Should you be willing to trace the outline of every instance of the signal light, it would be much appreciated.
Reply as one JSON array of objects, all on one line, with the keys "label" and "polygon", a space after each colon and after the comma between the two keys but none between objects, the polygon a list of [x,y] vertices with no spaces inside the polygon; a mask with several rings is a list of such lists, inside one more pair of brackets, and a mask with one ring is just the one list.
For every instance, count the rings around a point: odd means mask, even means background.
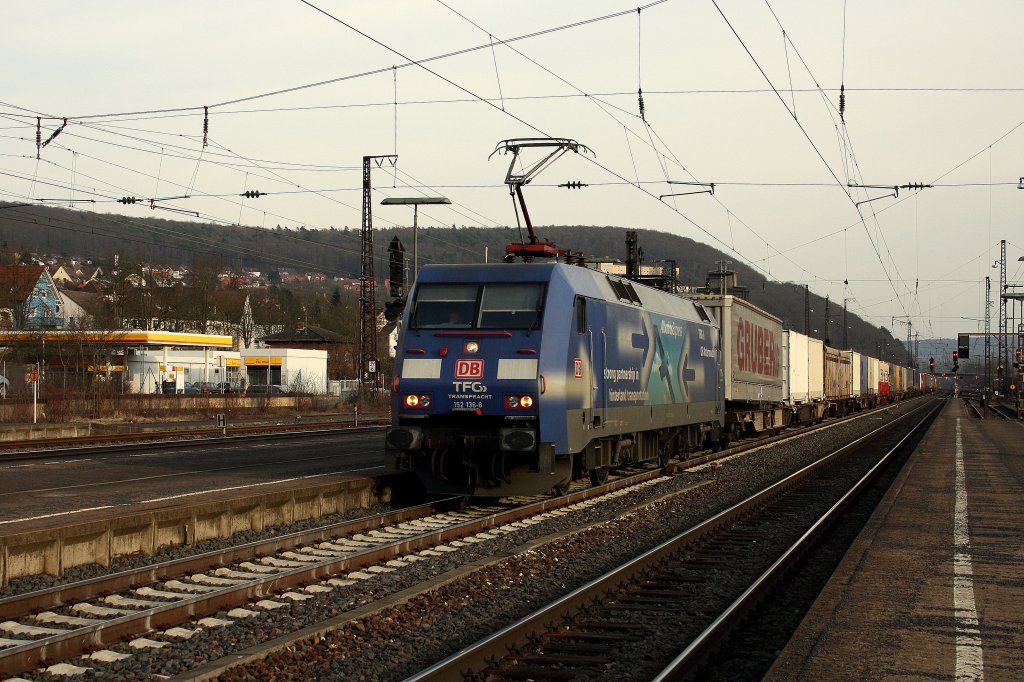
[{"label": "signal light", "polygon": [[243,192],[241,196],[247,198],[258,198],[263,194],[259,191],[255,190],[250,190]]},{"label": "signal light", "polygon": [[406,407],[415,408],[429,408],[432,402],[430,394],[407,394],[404,399],[404,403]]},{"label": "signal light", "polygon": [[528,409],[532,407],[534,403],[534,398],[530,395],[506,395],[504,399],[504,405],[506,409]]},{"label": "signal light", "polygon": [[935,360],[932,356],[929,360],[929,371],[933,373],[934,373],[935,364]]},{"label": "signal light", "polygon": [[957,351],[953,351],[952,356],[954,362],[956,362],[958,359],[958,353]]}]

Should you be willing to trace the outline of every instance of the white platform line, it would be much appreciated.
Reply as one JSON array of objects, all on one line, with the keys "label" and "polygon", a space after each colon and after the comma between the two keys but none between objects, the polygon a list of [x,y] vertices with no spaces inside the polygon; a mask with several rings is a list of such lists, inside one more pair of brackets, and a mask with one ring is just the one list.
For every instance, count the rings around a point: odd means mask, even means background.
[{"label": "white platform line", "polygon": [[0,525],[43,519],[74,514],[86,512],[113,508],[120,505],[106,505],[94,507],[54,513],[36,516],[10,520],[0,521]]},{"label": "white platform line", "polygon": [[975,601],[969,527],[968,522],[966,482],[960,419],[956,418],[955,463],[956,469],[955,488],[954,543],[955,547],[953,600],[956,635],[956,660],[955,679],[959,682],[984,679],[983,653]]},{"label": "white platform line", "polygon": [[199,495],[240,490],[296,481],[345,474],[376,470],[383,467],[365,467],[367,468],[352,469],[279,479],[252,484],[240,485],[207,490],[202,490],[162,497],[148,499],[139,501],[140,504],[165,501]]}]

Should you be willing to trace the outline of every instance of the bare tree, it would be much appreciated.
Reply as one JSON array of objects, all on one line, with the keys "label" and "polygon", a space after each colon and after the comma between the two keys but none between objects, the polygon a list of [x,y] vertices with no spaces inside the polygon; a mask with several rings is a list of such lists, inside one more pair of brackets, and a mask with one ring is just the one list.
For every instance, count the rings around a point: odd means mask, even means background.
[{"label": "bare tree", "polygon": [[238,327],[239,346],[243,349],[250,348],[255,338],[256,332],[256,324],[251,309],[249,296],[247,294],[244,304],[241,318]]}]

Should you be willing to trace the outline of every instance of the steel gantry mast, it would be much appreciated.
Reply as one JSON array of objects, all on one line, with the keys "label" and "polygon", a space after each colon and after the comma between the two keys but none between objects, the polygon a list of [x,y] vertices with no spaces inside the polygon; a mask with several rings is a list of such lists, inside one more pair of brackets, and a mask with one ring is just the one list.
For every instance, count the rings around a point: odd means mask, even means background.
[{"label": "steel gantry mast", "polygon": [[985,324],[984,355],[985,391],[990,393],[993,388],[992,384],[991,361],[991,277],[985,276],[985,313],[984,324]]},{"label": "steel gantry mast", "polygon": [[393,167],[397,160],[397,155],[363,156],[363,194],[361,220],[361,261],[360,280],[359,375],[361,383],[364,387],[375,389],[380,387],[380,369],[377,357],[378,339],[376,313],[376,285],[374,273],[373,242],[372,244],[371,162],[375,162],[378,168],[387,160]]},{"label": "steel gantry mast", "polygon": [[1006,293],[1007,289],[1006,282],[1006,240],[1001,240],[999,266],[1000,273],[999,300],[999,321],[997,380],[1000,390],[1005,390],[1008,364],[1007,353],[1007,335]]}]

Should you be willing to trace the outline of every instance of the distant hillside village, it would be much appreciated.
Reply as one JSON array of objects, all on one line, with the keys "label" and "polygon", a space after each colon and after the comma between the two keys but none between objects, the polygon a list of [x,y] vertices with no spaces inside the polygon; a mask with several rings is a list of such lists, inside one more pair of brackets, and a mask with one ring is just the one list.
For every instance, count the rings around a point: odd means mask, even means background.
[{"label": "distant hillside village", "polygon": [[[323,273],[283,269],[270,272],[228,268],[217,259],[199,260],[189,267],[147,263],[126,263],[115,256],[106,261],[84,257],[63,258],[13,251],[4,246],[0,258],[0,397],[30,389],[33,377],[46,376],[51,389],[58,374],[62,388],[102,383],[135,393],[243,392],[247,387],[268,386],[267,391],[300,391],[314,394],[341,393],[340,385],[351,390],[357,376],[359,278],[329,277]],[[383,315],[378,317],[381,330],[386,324]]]}]

